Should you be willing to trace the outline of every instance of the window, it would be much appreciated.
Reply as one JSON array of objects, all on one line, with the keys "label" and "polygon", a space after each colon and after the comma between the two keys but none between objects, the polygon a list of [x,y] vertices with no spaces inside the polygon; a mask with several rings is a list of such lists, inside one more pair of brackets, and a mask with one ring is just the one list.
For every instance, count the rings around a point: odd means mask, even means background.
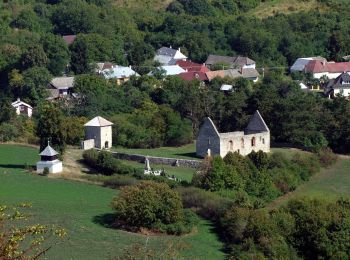
[{"label": "window", "polygon": [[251,140],[251,146],[254,147],[256,146],[256,139],[254,136]]},{"label": "window", "polygon": [[208,141],[208,145],[210,145],[210,139],[206,140]]},{"label": "window", "polygon": [[262,138],[262,143],[265,144],[265,140],[266,139]]},{"label": "window", "polygon": [[244,138],[241,138],[241,148],[244,148]]},{"label": "window", "polygon": [[231,139],[229,142],[229,150],[232,151],[233,149],[233,142]]}]

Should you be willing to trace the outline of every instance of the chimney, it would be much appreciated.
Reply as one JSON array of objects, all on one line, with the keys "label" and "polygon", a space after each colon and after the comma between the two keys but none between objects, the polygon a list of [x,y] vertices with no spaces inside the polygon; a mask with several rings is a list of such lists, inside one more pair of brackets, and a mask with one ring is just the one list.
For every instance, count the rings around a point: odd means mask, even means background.
[{"label": "chimney", "polygon": [[181,48],[179,46],[178,51],[181,52]]},{"label": "chimney", "polygon": [[18,103],[20,100],[20,98],[17,98]]},{"label": "chimney", "polygon": [[172,46],[170,44],[170,49],[172,49]]}]

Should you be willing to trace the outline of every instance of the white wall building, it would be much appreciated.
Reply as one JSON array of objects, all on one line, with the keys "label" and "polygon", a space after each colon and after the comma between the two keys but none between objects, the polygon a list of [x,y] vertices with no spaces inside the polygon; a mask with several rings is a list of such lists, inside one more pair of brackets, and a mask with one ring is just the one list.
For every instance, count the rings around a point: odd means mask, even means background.
[{"label": "white wall building", "polygon": [[28,104],[22,101],[18,98],[17,101],[13,102],[11,105],[15,108],[17,116],[18,115],[25,115],[29,117],[31,117],[32,116],[33,108]]},{"label": "white wall building", "polygon": [[82,149],[86,150],[94,148],[103,149],[108,149],[112,147],[112,127],[113,123],[99,116],[97,116],[88,122],[84,125],[85,129],[85,141],[82,142]]},{"label": "white wall building", "polygon": [[187,60],[187,56],[186,56],[182,53],[181,52],[180,48],[176,50],[171,48],[171,45],[170,48],[166,47],[163,47],[157,50],[156,55],[154,58],[154,61],[156,61],[160,63],[162,65],[175,65],[177,61],[181,61],[179,60],[185,61]]},{"label": "white wall building", "polygon": [[59,173],[63,171],[63,166],[61,161],[57,158],[58,153],[48,144],[48,145],[39,155],[41,156],[41,160],[36,164],[36,169],[37,173],[42,173],[46,167],[47,169],[48,167],[49,173]]},{"label": "white wall building", "polygon": [[204,157],[207,155],[213,156],[218,155],[222,157],[225,157],[227,153],[232,152],[232,153],[236,152],[244,156],[247,155],[253,151],[257,152],[260,150],[267,153],[270,152],[270,131],[259,112],[257,111],[252,117],[248,125],[243,131],[239,131],[224,133],[220,133],[210,118],[206,118],[199,131],[196,143],[196,152],[197,156]]}]

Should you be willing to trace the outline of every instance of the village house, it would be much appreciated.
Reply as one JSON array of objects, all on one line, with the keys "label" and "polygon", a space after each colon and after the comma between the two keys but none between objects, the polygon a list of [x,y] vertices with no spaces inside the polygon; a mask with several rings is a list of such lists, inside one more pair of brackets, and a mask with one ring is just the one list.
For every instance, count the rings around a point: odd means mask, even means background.
[{"label": "village house", "polygon": [[253,81],[255,83],[259,80],[259,76],[260,76],[257,70],[253,68],[243,68],[239,69],[235,69],[221,70],[205,72],[209,82],[213,80],[214,78],[218,77],[223,78],[227,77],[232,79],[241,78],[242,78]]},{"label": "village house", "polygon": [[48,100],[53,100],[70,96],[72,93],[74,85],[74,77],[57,77],[52,79],[48,86],[49,97]]},{"label": "village house", "polygon": [[116,80],[117,84],[120,85],[130,80],[131,77],[134,76],[138,77],[141,76],[130,67],[132,66],[126,67],[122,66],[114,65],[111,63],[97,63],[97,67],[96,72],[100,75],[102,75],[105,79],[109,80],[114,79],[112,80]]},{"label": "village house", "polygon": [[47,169],[48,167],[49,173],[58,173],[62,172],[63,168],[62,162],[58,158],[58,152],[56,152],[48,143],[48,145],[39,155],[41,156],[41,160],[37,162],[36,167],[36,172],[38,173],[42,173],[46,167]]},{"label": "village house", "polygon": [[206,74],[206,72],[207,72],[211,71],[203,64],[200,64],[189,61],[178,61],[177,64],[178,65],[182,68],[186,70],[186,71],[178,75],[184,80],[189,81],[196,79],[197,79],[203,82],[208,82],[208,78]]},{"label": "village house", "polygon": [[[186,70],[182,68],[178,65],[166,65],[158,67],[155,69],[162,72],[164,76],[171,76],[178,75],[182,73],[186,72]],[[147,75],[154,75],[154,71],[152,71]]]},{"label": "village house", "polygon": [[329,98],[334,98],[338,95],[341,95],[345,97],[349,98],[350,94],[350,76],[348,72],[344,72],[335,79],[331,79],[325,87],[324,90],[324,94]]},{"label": "village house", "polygon": [[33,107],[28,104],[22,101],[18,98],[17,101],[14,102],[10,105],[15,108],[17,116],[18,115],[25,115],[29,117],[31,117],[33,112]]},{"label": "village house", "polygon": [[213,156],[218,155],[224,158],[228,152],[236,152],[244,156],[247,155],[253,151],[257,152],[260,150],[264,152],[270,152],[270,131],[259,112],[260,111],[256,111],[244,131],[239,131],[224,133],[220,133],[213,122],[208,116],[205,120],[199,131],[196,143],[196,153],[198,157]]},{"label": "village house", "polygon": [[154,58],[154,61],[158,62],[162,65],[175,65],[177,61],[182,60],[184,61],[187,60],[187,55],[186,57],[183,53],[182,55],[180,48],[176,50],[177,49],[173,49],[170,45],[170,48],[166,47],[162,47],[159,49],[158,49]]},{"label": "village house", "polygon": [[326,59],[322,57],[318,56],[316,57],[312,57],[298,58],[291,67],[290,70],[292,72],[303,72],[305,68],[305,67],[310,61],[314,60],[318,60],[326,62]]},{"label": "village house", "polygon": [[350,62],[330,62],[319,60],[311,60],[305,67],[304,71],[307,73],[311,73],[314,78],[319,79],[323,77],[327,77],[329,79],[334,79],[336,78],[344,72],[349,71],[350,71]]},{"label": "village house", "polygon": [[103,118],[104,117],[97,116],[85,124],[84,123],[85,133],[85,139],[82,143],[82,149],[86,150],[94,148],[103,149],[108,149],[112,147],[112,127],[113,123]]},{"label": "village house", "polygon": [[228,69],[248,69],[246,68],[255,69],[256,65],[255,61],[247,57],[235,56],[227,56],[213,55],[209,55],[205,63],[206,66],[211,69],[214,65],[219,64],[227,64],[228,66],[229,67],[224,67],[223,70]]}]

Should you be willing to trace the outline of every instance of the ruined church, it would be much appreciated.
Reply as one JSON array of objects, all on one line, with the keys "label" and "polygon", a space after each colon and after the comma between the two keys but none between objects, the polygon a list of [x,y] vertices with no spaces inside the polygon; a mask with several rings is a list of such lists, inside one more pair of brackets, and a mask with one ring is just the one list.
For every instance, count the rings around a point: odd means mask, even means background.
[{"label": "ruined church", "polygon": [[199,131],[196,144],[196,154],[200,157],[220,155],[222,158],[229,152],[236,152],[242,155],[247,155],[253,151],[257,151],[261,150],[264,152],[270,152],[270,131],[259,112],[257,110],[250,120],[247,127],[243,131],[239,131],[224,133],[219,133],[213,121],[208,116],[205,120]]}]

